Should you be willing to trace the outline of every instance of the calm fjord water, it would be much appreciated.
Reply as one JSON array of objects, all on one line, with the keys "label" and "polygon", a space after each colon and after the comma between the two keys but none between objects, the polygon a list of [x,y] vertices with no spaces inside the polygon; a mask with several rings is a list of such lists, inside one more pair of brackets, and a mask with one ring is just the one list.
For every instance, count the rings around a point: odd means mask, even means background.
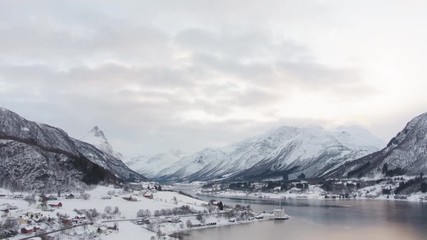
[{"label": "calm fjord water", "polygon": [[[211,240],[242,239],[246,240],[273,239],[287,239],[310,240],[318,239],[339,240],[359,240],[364,239],[383,240],[427,240],[427,203],[395,201],[363,200],[282,200],[287,213],[293,218],[284,222],[277,222],[271,221],[190,231],[184,239],[193,240]],[[237,199],[220,199],[228,205],[240,204],[249,205],[256,211],[271,210],[278,207],[278,201]]]}]

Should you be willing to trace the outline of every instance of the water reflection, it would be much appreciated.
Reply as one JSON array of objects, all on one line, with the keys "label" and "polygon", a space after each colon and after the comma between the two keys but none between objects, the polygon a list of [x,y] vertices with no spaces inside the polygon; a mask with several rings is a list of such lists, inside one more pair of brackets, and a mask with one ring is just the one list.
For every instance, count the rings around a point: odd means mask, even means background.
[{"label": "water reflection", "polygon": [[[218,228],[191,231],[184,239],[212,240],[225,239],[264,239],[268,238],[275,239],[322,239],[339,240],[346,239],[351,240],[370,239],[389,240],[400,239],[416,240],[427,239],[427,204],[389,201],[303,201],[289,200],[283,203],[286,207],[287,212],[291,215],[292,219],[283,223],[271,222],[264,222]],[[265,201],[239,199],[229,200],[225,202],[231,205],[238,204],[251,205],[253,209],[257,211],[274,209],[278,205],[277,201]]]}]

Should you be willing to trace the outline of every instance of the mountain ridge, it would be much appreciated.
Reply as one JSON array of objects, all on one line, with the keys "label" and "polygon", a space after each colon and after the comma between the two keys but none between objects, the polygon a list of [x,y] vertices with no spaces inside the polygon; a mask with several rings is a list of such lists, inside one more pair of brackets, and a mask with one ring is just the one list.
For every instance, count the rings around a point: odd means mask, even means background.
[{"label": "mountain ridge", "polygon": [[120,160],[104,152],[89,144],[70,137],[64,130],[45,124],[30,121],[7,109],[1,107],[0,112],[0,156],[1,174],[0,183],[7,185],[19,186],[23,188],[31,188],[40,189],[50,187],[59,188],[66,188],[72,185],[81,187],[88,184],[95,184],[101,181],[115,183],[133,180],[142,180],[146,178],[131,170]]},{"label": "mountain ridge", "polygon": [[[213,149],[207,148],[195,153],[186,155],[177,160],[176,164],[171,164],[161,170],[156,174],[151,173],[151,176],[162,181],[186,181],[211,180],[221,178],[229,178],[249,169],[259,163],[270,155],[274,154],[278,154],[297,137],[304,133],[310,133],[318,138],[330,138],[330,145],[338,145],[343,144],[340,151],[347,151],[351,152],[351,149],[361,149],[360,153],[352,155],[349,152],[346,156],[352,160],[362,154],[367,154],[376,151],[386,144],[371,135],[366,130],[362,130],[355,127],[349,128],[345,127],[333,131],[324,129],[318,126],[300,127],[283,126],[270,130],[264,133],[218,149]],[[296,141],[291,144],[296,144]]]}]

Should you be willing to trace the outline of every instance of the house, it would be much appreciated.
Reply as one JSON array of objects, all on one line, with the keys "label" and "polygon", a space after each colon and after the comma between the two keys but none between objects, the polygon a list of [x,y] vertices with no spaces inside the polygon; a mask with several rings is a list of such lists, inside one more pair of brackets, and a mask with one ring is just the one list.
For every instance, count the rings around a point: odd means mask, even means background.
[{"label": "house", "polygon": [[289,193],[301,193],[302,191],[300,188],[295,187],[291,188],[288,192]]},{"label": "house", "polygon": [[127,187],[130,191],[131,190],[139,191],[143,189],[143,185],[140,183],[128,183]]},{"label": "house", "polygon": [[31,222],[31,220],[38,223],[46,219],[41,212],[28,212],[23,216],[21,216],[19,221],[24,222]]},{"label": "house", "polygon": [[38,219],[43,217],[43,214],[39,212],[27,212],[25,215],[30,218],[33,219]]},{"label": "house", "polygon": [[72,225],[72,219],[68,218],[64,218],[61,220],[62,224],[67,226]]},{"label": "house", "polygon": [[39,230],[41,228],[38,226],[26,226],[28,227],[21,228],[21,233],[26,234],[31,234]]},{"label": "house", "polygon": [[181,220],[179,216],[173,216],[175,217],[170,217],[166,218],[166,221],[170,223],[177,223],[181,222]]},{"label": "house", "polygon": [[21,233],[24,234],[32,234],[34,232],[34,228],[32,227],[23,227],[25,228],[21,228]]},{"label": "house", "polygon": [[25,225],[29,223],[31,221],[29,217],[24,215],[23,215],[19,217],[18,220],[19,224],[21,225]]},{"label": "house", "polygon": [[73,218],[75,219],[72,219],[72,222],[75,223],[81,223],[83,222],[88,218],[84,215],[78,215]]},{"label": "house", "polygon": [[117,224],[114,224],[114,226],[107,226],[107,229],[110,230],[119,230]]},{"label": "house", "polygon": [[52,195],[51,195],[46,199],[52,201],[58,200],[58,198]]},{"label": "house", "polygon": [[132,197],[132,195],[128,197],[123,197],[124,200],[131,201],[136,201],[138,200],[134,197]]},{"label": "house", "polygon": [[105,195],[101,196],[101,199],[106,200],[106,199],[110,199],[113,198],[109,195]]},{"label": "house", "polygon": [[74,217],[76,218],[74,219],[84,220],[88,218],[84,215],[78,215]]},{"label": "house", "polygon": [[153,193],[151,192],[146,192],[144,195],[144,197],[149,199],[153,199]]},{"label": "house", "polygon": [[68,195],[66,195],[66,199],[75,199],[75,196],[71,193]]},{"label": "house", "polygon": [[23,198],[23,194],[16,194],[12,196],[14,197],[12,198]]},{"label": "house", "polygon": [[62,207],[62,203],[60,202],[56,204],[49,204],[50,208],[51,207],[59,208]]},{"label": "house", "polygon": [[16,210],[19,208],[17,206],[9,204],[6,204],[6,208],[4,209],[11,210]]}]

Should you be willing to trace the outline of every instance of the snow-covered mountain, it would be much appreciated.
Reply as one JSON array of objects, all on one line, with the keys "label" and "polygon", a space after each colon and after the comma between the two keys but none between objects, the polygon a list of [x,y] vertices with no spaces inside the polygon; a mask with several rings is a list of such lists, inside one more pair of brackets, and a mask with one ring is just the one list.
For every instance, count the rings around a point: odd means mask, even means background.
[{"label": "snow-covered mountain", "polygon": [[312,128],[297,128],[292,129],[292,134],[286,134],[290,130],[284,129],[278,129],[281,133],[291,137],[281,142],[279,146],[264,158],[253,166],[239,174],[238,177],[243,179],[252,178],[257,178],[280,177],[286,175],[290,178],[296,178],[299,174],[303,174],[307,177],[320,177],[324,175],[349,161],[351,161],[376,151],[385,145],[383,143],[363,129],[358,127],[341,127],[335,130],[328,130],[318,127]]},{"label": "snow-covered mountain", "polygon": [[387,164],[387,170],[391,171],[392,170],[401,169],[406,175],[417,175],[421,173],[427,173],[427,112],[411,120],[402,131],[397,134],[388,144],[385,148],[380,151],[371,154],[351,162],[330,173],[329,176],[334,177],[353,177],[370,176],[368,177],[382,176],[383,168],[384,164]]},{"label": "snow-covered mountain", "polygon": [[148,177],[154,177],[163,170],[168,168],[176,163],[180,159],[186,155],[178,150],[170,150],[170,151],[152,156],[147,156],[143,155],[131,158],[130,160],[126,162],[127,166],[141,174]]},{"label": "snow-covered mountain", "polygon": [[90,144],[94,146],[100,150],[121,160],[123,160],[123,156],[121,153],[114,151],[112,146],[106,137],[103,131],[97,126],[95,126],[87,133],[82,137],[79,139],[82,141]]},{"label": "snow-covered mountain", "polygon": [[36,189],[78,187],[103,181],[108,182],[116,182],[134,180],[144,180],[145,178],[139,174],[131,170],[120,160],[98,149],[92,145],[69,137],[62,129],[57,128],[44,124],[29,121],[16,114],[4,108],[0,108],[0,184],[11,187],[19,188]]},{"label": "snow-covered mountain", "polygon": [[326,130],[320,127],[291,127],[286,126],[271,130],[266,133],[220,149],[205,149],[194,154],[184,156],[168,167],[149,174],[151,176],[161,180],[178,181],[210,180],[214,179],[235,177],[244,178],[260,178],[286,174],[296,174],[302,172],[307,176],[319,176],[339,166],[347,161],[356,159],[371,153],[383,147],[384,143],[373,136],[367,131],[361,128],[355,127],[340,128],[335,130]]}]

